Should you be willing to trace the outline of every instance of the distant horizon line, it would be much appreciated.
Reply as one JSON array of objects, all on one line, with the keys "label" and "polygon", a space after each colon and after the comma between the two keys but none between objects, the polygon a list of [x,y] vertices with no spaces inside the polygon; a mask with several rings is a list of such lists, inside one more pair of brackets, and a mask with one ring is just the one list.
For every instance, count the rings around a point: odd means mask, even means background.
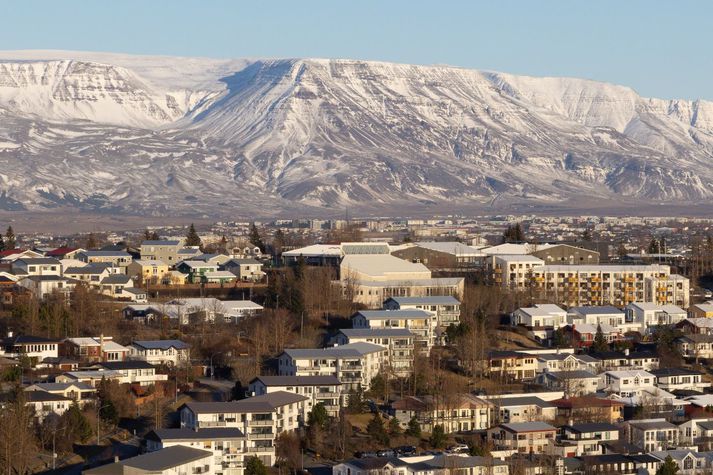
[{"label": "distant horizon line", "polygon": [[82,54],[106,56],[166,59],[192,59],[227,62],[240,60],[253,62],[270,61],[345,61],[386,64],[427,68],[445,68],[493,74],[507,75],[516,77],[538,79],[557,79],[576,80],[602,84],[629,89],[642,99],[657,99],[669,101],[706,102],[713,102],[713,98],[709,99],[701,97],[692,98],[679,96],[680,97],[647,96],[643,95],[633,86],[611,81],[573,75],[541,75],[509,72],[493,69],[462,66],[445,63],[418,63],[403,61],[341,57],[300,56],[241,56],[227,57],[219,56],[155,54],[88,50],[50,49],[16,49],[6,50],[0,49],[0,62],[7,61],[41,61],[82,60],[69,57],[36,57],[20,58],[4,57],[5,54]]}]

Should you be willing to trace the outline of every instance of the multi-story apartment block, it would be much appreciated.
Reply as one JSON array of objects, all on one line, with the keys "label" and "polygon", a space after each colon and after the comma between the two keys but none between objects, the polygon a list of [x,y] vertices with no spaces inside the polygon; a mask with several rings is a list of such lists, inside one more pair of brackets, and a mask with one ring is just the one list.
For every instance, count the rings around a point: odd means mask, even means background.
[{"label": "multi-story apartment block", "polygon": [[252,397],[283,391],[293,393],[307,397],[305,410],[307,414],[315,405],[322,404],[330,416],[334,417],[338,416],[340,408],[346,401],[342,399],[342,383],[334,376],[258,376],[249,383],[248,395]]},{"label": "multi-story apartment block", "polygon": [[504,254],[493,256],[493,279],[495,284],[513,290],[522,290],[533,286],[533,272],[535,268],[544,266],[544,261],[536,257],[525,254]]},{"label": "multi-story apartment block", "polygon": [[396,417],[402,426],[406,427],[411,419],[415,417],[420,426],[422,431],[431,432],[436,425],[441,425],[447,433],[466,431],[483,430],[489,428],[493,419],[495,405],[487,400],[481,399],[470,394],[451,394],[434,397],[430,396],[417,397],[413,396],[407,396],[392,403],[389,410],[392,416]]},{"label": "multi-story apartment block", "polygon": [[336,376],[342,384],[342,389],[345,394],[359,389],[368,390],[374,377],[379,374],[386,363],[388,350],[384,346],[368,343],[361,342],[321,349],[286,349],[278,358],[278,375],[291,376]]},{"label": "multi-story apartment block", "polygon": [[[529,284],[533,286],[537,294],[554,299],[556,302],[570,306],[587,306],[606,305],[625,306],[633,302],[652,302],[662,304],[671,304],[687,307],[689,302],[688,287],[688,279],[670,273],[670,266],[651,264],[651,265],[548,265],[534,266],[530,272],[531,280]],[[669,291],[658,290],[654,283],[660,287],[673,286]],[[656,287],[656,292],[650,291]]]},{"label": "multi-story apartment block", "polygon": [[414,344],[415,334],[408,329],[394,328],[354,328],[352,329],[343,329],[337,334],[334,341],[339,345],[363,342],[375,344],[383,346],[387,348],[387,363],[384,368],[389,373],[398,377],[405,377],[409,375],[413,372],[414,355]]},{"label": "multi-story apartment block", "polygon": [[179,252],[183,247],[183,240],[177,239],[170,240],[151,240],[143,241],[140,247],[140,251],[141,259],[162,261],[170,266],[175,265],[179,260]]},{"label": "multi-story apartment block", "polygon": [[268,467],[275,464],[275,438],[281,433],[295,430],[303,424],[306,416],[305,411],[307,397],[289,392],[276,392],[237,401],[223,402],[192,402],[182,405],[179,409],[181,427],[199,431],[208,428],[237,428],[246,436],[244,449],[248,454],[258,456]]},{"label": "multi-story apartment block", "polygon": [[445,328],[451,325],[456,325],[460,323],[460,303],[454,296],[427,296],[425,297],[391,297],[385,301],[383,307],[388,310],[398,310],[419,309],[435,313],[437,326]]},{"label": "multi-story apartment block", "polygon": [[436,318],[435,313],[429,311],[417,309],[410,309],[408,310],[362,310],[356,313],[352,318],[352,324],[355,329],[375,329],[396,328],[409,330],[415,335],[414,339],[417,351],[428,352],[435,342],[436,328]]}]

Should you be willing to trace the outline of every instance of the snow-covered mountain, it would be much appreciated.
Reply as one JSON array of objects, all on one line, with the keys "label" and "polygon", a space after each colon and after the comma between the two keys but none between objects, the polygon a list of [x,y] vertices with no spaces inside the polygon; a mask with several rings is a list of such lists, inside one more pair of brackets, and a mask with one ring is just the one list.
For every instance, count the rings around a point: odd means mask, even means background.
[{"label": "snow-covered mountain", "polygon": [[0,209],[42,209],[61,207],[162,215],[167,213],[223,215],[336,212],[347,207],[385,214],[428,209],[450,210],[527,208],[548,210],[667,204],[695,205],[709,202],[713,194],[713,102],[640,98],[631,88],[572,78],[536,78],[439,66],[418,66],[364,61],[301,59],[269,60],[216,60],[197,58],[136,57],[109,53],[31,52],[0,52]]}]

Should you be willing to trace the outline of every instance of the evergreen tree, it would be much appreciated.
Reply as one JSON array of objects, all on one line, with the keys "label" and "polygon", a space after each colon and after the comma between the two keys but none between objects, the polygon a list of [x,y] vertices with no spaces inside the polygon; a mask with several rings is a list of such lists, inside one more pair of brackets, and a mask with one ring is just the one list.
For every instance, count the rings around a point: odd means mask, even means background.
[{"label": "evergreen tree", "polygon": [[392,436],[397,436],[401,434],[401,427],[399,422],[397,418],[396,417],[392,417],[389,421],[388,428],[389,434]]},{"label": "evergreen tree", "polygon": [[91,437],[93,432],[91,425],[76,403],[73,403],[65,413],[61,417],[61,425],[65,427],[68,434],[73,441],[86,442]]},{"label": "evergreen tree", "polygon": [[515,226],[509,225],[503,234],[503,243],[520,242],[525,242],[525,236],[524,232],[520,223],[519,222],[514,225]]},{"label": "evergreen tree", "polygon": [[186,246],[196,246],[201,247],[202,243],[201,239],[196,230],[192,222],[187,233],[185,242]]},{"label": "evergreen tree", "polygon": [[372,437],[373,440],[380,444],[384,446],[388,446],[389,442],[389,437],[386,431],[383,420],[377,411],[369,422],[366,429],[368,434]]},{"label": "evergreen tree", "polygon": [[259,232],[254,222],[252,224],[249,236],[249,242],[254,246],[258,247],[261,252],[265,252],[265,245]]},{"label": "evergreen tree", "polygon": [[268,475],[268,470],[264,463],[256,456],[252,456],[247,459],[244,473],[247,475]]},{"label": "evergreen tree", "polygon": [[0,252],[5,250],[5,244],[4,239],[1,233],[0,236]]},{"label": "evergreen tree", "polygon": [[608,350],[609,348],[605,338],[600,324],[598,324],[597,329],[593,343],[591,347],[592,351],[599,352],[603,352]]},{"label": "evergreen tree", "polygon": [[412,437],[421,438],[421,430],[420,425],[416,417],[414,415],[409,421],[407,429],[406,428],[405,434]]},{"label": "evergreen tree", "polygon": [[660,466],[656,472],[656,475],[674,475],[678,473],[679,469],[678,465],[675,462],[670,455],[665,458],[664,463]]},{"label": "evergreen tree", "polygon": [[624,243],[620,243],[617,249],[617,253],[618,257],[622,258],[626,256],[627,255],[627,251],[626,247]]},{"label": "evergreen tree", "polygon": [[432,447],[437,448],[441,448],[445,447],[446,441],[446,437],[444,429],[442,425],[434,425],[429,442]]},{"label": "evergreen tree", "polygon": [[218,248],[220,252],[227,253],[228,251],[227,249],[228,241],[225,235],[223,235],[219,243]]},{"label": "evergreen tree", "polygon": [[308,426],[318,426],[324,430],[329,420],[329,416],[323,403],[317,403],[313,408],[308,415]]},{"label": "evergreen tree", "polygon": [[13,226],[8,226],[5,236],[4,250],[12,250],[16,249],[16,239],[14,231],[12,227]]},{"label": "evergreen tree", "polygon": [[582,241],[587,242],[591,242],[592,240],[592,236],[591,232],[589,228],[586,228],[583,233],[582,236]]}]

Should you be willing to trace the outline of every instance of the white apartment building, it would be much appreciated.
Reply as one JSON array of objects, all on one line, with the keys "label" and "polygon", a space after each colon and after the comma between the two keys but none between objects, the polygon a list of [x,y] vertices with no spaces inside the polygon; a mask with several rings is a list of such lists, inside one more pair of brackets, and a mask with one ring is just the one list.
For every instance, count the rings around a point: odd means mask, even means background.
[{"label": "white apartment building", "polygon": [[343,329],[335,336],[335,341],[338,345],[342,345],[360,342],[364,342],[384,346],[387,350],[387,371],[391,374],[398,377],[405,377],[411,374],[413,370],[414,354],[414,339],[417,336],[407,329],[395,328],[354,328],[352,329]]},{"label": "white apartment building", "polygon": [[540,267],[544,265],[544,261],[534,256],[523,254],[503,254],[493,256],[493,276],[495,284],[509,289],[518,290],[523,290],[531,286],[533,282],[533,272],[536,267]]},{"label": "white apartment building", "polygon": [[355,329],[380,329],[393,328],[406,329],[413,333],[416,346],[418,351],[428,352],[435,343],[436,337],[436,318],[435,313],[429,311],[417,309],[410,309],[408,310],[362,310],[357,312],[352,318],[352,324]]},{"label": "white apartment building", "polygon": [[336,376],[341,383],[343,392],[347,394],[360,388],[365,391],[369,389],[372,379],[381,372],[382,368],[387,362],[387,348],[375,344],[359,342],[340,346],[321,349],[286,349],[278,358],[278,371],[281,376]]},{"label": "white apartment building", "polygon": [[239,428],[229,428],[217,427],[197,430],[186,428],[156,429],[145,436],[146,448],[149,453],[176,446],[183,446],[212,452],[214,459],[215,475],[244,475],[245,459],[255,454],[247,450],[247,438]]},{"label": "white apartment building", "polygon": [[629,429],[629,442],[645,452],[650,452],[670,449],[678,446],[679,432],[678,427],[662,418],[658,419],[653,419],[631,420],[626,422]]},{"label": "white apartment building", "polygon": [[289,392],[276,392],[237,401],[223,402],[189,402],[179,408],[181,427],[199,431],[208,428],[238,428],[246,437],[245,449],[249,454],[258,456],[268,467],[275,464],[275,438],[282,432],[295,430],[303,424],[306,416],[305,410],[307,397]]},{"label": "white apartment building", "polygon": [[435,313],[436,317],[436,324],[441,327],[447,327],[451,325],[456,325],[460,323],[460,302],[454,297],[450,295],[446,296],[403,297],[391,297],[384,302],[383,308],[389,310],[396,310],[419,309]]},{"label": "white apartment building", "polygon": [[213,451],[180,445],[175,445],[156,451],[147,453],[105,465],[82,471],[88,475],[119,475],[123,474],[142,475],[156,474],[167,475],[187,475],[191,474],[216,475],[215,458]]},{"label": "white apartment building", "polygon": [[656,377],[656,386],[666,391],[671,392],[677,390],[702,392],[707,388],[711,387],[711,383],[703,379],[702,373],[694,370],[682,368],[663,368],[649,371]]},{"label": "white apartment building", "polygon": [[307,397],[305,410],[308,414],[316,404],[322,404],[330,416],[337,417],[341,406],[347,401],[342,398],[342,383],[334,376],[258,376],[249,383],[248,395],[253,396],[259,396],[281,391],[293,393]]}]

